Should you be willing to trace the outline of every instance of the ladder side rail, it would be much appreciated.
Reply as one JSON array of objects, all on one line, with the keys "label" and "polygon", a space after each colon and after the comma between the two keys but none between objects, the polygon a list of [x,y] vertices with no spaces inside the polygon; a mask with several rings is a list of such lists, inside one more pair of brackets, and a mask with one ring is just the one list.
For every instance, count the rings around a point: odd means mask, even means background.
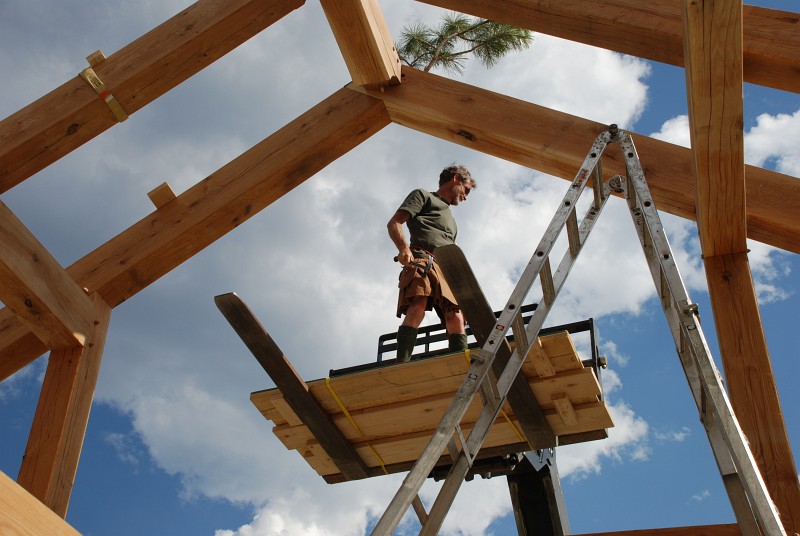
[{"label": "ladder side rail", "polygon": [[[501,396],[491,404],[486,404],[468,436],[464,449],[469,453],[477,454],[498,414],[508,392],[525,359],[517,347],[513,352],[497,383],[497,391]],[[561,289],[573,264],[582,250],[586,240],[610,196],[610,188],[607,182],[600,185],[600,206],[590,206],[582,220],[579,230],[580,246],[574,250],[568,248],[564,255],[554,278],[556,298]],[[436,523],[443,523],[444,515],[449,509],[470,467],[469,463],[463,463],[463,455],[458,463],[453,464],[431,510],[428,521],[421,534],[435,534],[437,529],[430,529],[428,525],[436,527]],[[540,303],[529,321],[525,334],[532,340],[536,339],[550,309],[550,304]]]},{"label": "ladder side rail", "polygon": [[631,178],[614,177],[611,181],[627,181],[620,188],[626,195],[632,218],[657,290],[666,319],[676,344],[676,348],[693,398],[707,432],[714,455],[739,525],[743,534],[761,534],[749,505],[743,485],[736,470],[735,464],[723,439],[723,434],[715,423],[713,414],[706,412],[707,399],[702,386],[701,375],[694,356],[691,355],[691,349],[686,332],[682,329],[681,320],[672,295],[669,289],[668,279],[660,262],[652,234],[653,230],[646,222],[637,196]]},{"label": "ladder side rail", "polygon": [[710,422],[712,426],[706,425],[709,437],[709,441],[719,469],[725,489],[731,503],[740,530],[743,535],[762,535],[754,512],[750,505],[746,488],[737,470],[736,465],[730,453],[730,449],[724,437],[724,432],[714,420],[714,413],[708,412],[703,418],[704,424]]},{"label": "ladder side rail", "polygon": [[[660,271],[667,283],[671,297],[670,304],[661,301],[669,322],[672,315],[669,308],[673,307],[680,321],[679,334],[671,324],[677,350],[687,349],[694,365],[687,370],[696,372],[703,393],[694,396],[702,417],[711,412],[713,421],[703,418],[715,456],[723,468],[726,457],[718,451],[722,445],[715,441],[715,426],[719,426],[722,437],[747,495],[752,513],[757,517],[766,535],[786,535],[776,509],[770,497],[751,452],[733,411],[708,347],[696,313],[696,306],[690,300],[682,280],[649,190],[630,135],[625,133],[620,141],[629,175],[638,204],[642,211],[642,224],[648,228],[647,233],[653,241],[653,256],[659,260]],[[658,288],[661,281],[653,278]],[[681,339],[680,332],[685,336],[683,345]],[[682,364],[687,360],[681,355]]]},{"label": "ladder side rail", "polygon": [[[694,354],[694,349],[687,330],[681,329],[680,320],[674,315],[679,327],[679,333],[680,341],[677,347],[679,357],[702,423],[706,430],[710,445],[738,524],[742,533],[746,535],[760,535],[761,532],[756,522],[755,515],[747,497],[747,492],[738,472],[728,444],[724,438],[724,432],[721,428],[715,413],[710,405],[707,393],[703,386],[703,378],[698,363],[698,358]],[[696,318],[698,325],[700,318]]]},{"label": "ladder side rail", "polygon": [[[556,240],[565,226],[568,219],[612,136],[606,131],[598,135],[544,235],[494,326],[493,331],[477,355],[473,355],[473,362],[462,384],[441,420],[439,425],[423,451],[373,530],[372,535],[389,535],[397,526],[452,436],[475,395],[488,374],[489,369],[517,315],[522,315],[522,302],[535,281]],[[462,449],[461,455],[473,456],[466,449]]]},{"label": "ladder side rail", "polygon": [[427,521],[423,524],[419,534],[421,536],[434,536],[438,534],[455,497],[459,490],[471,466],[468,458],[462,455],[451,468],[430,510]]},{"label": "ladder side rail", "polygon": [[[621,192],[625,196],[633,222],[655,286],[673,338],[677,343],[680,335],[680,322],[677,312],[673,306],[673,300],[668,282],[665,277],[663,268],[659,258],[659,253],[654,242],[652,226],[647,224],[641,204],[636,192],[632,178],[628,175],[627,177],[615,176],[611,181],[617,191]],[[658,229],[662,228],[659,220]],[[682,286],[682,281],[678,284]]]},{"label": "ladder side rail", "polygon": [[[462,383],[441,420],[436,430],[398,490],[384,513],[372,531],[373,535],[389,535],[396,527],[411,504],[425,480],[433,469],[441,454],[449,445],[454,434],[481,384],[486,378],[491,367],[494,356],[481,361],[473,360]],[[459,458],[464,455],[463,444]]]},{"label": "ladder side rail", "polygon": [[[496,322],[493,332],[495,336],[489,336],[481,351],[481,355],[487,352],[493,354],[497,352],[497,347],[512,325],[516,315],[521,314],[521,306],[536,280],[554,245],[564,228],[571,213],[575,208],[580,197],[583,192],[611,138],[608,132],[604,131],[595,140],[575,178],[569,188],[536,249]],[[534,338],[528,337],[529,342]]]},{"label": "ladder side rail", "polygon": [[[594,170],[611,137],[607,131],[598,135],[542,239],[516,286],[508,302],[500,314],[490,335],[474,360],[465,379],[443,417],[437,429],[374,529],[372,534],[389,534],[397,525],[435,464],[464,415],[475,394],[487,376],[489,368],[516,317],[522,314],[521,304],[535,281],[556,240],[559,236]],[[460,456],[474,456],[465,447]],[[487,404],[484,408],[488,418],[492,404]]]},{"label": "ladder side rail", "polygon": [[[725,472],[727,457],[731,458],[736,470],[728,473],[738,473],[738,478],[750,503],[750,512],[755,515],[765,535],[786,535],[785,531],[781,523],[777,509],[770,496],[743,432],[734,413],[718,371],[713,362],[702,330],[697,322],[696,312],[687,309],[685,327],[691,355],[695,362],[699,371],[705,400],[704,423],[709,431],[709,439],[716,454],[727,446],[727,456],[723,453],[716,457],[721,470],[726,489],[729,490]],[[740,509],[735,515],[746,523],[749,515]],[[737,506],[737,496],[729,494],[733,507]],[[722,437],[724,443],[715,441],[717,430]]]},{"label": "ladder side rail", "polygon": [[[553,278],[556,297],[564,284],[578,256],[582,251],[587,239],[598,219],[610,196],[611,188],[609,182],[604,182],[598,190],[602,193],[599,206],[591,204],[582,220],[578,232],[580,240],[579,247],[573,252],[569,247],[565,252]],[[498,389],[504,392],[514,379],[533,348],[527,348],[524,354],[519,352],[513,354],[503,372],[498,379]],[[528,340],[535,341],[550,311],[552,303],[540,303],[534,311],[528,323],[526,331]]]}]

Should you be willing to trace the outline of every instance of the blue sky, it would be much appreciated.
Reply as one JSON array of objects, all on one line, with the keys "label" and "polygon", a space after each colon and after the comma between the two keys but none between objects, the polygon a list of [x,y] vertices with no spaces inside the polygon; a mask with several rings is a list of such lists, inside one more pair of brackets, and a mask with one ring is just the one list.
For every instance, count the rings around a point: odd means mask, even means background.
[{"label": "blue sky", "polygon": [[[306,380],[324,377],[330,369],[371,361],[379,334],[396,330],[393,249],[384,225],[407,192],[418,186],[433,188],[438,170],[455,160],[466,164],[478,180],[480,188],[457,211],[460,241],[493,307],[503,306],[514,283],[513,273],[528,260],[568,183],[392,125],[201,253],[114,310],[92,413],[67,520],[85,535],[200,534],[227,536],[294,534],[356,535],[380,514],[400,484],[401,475],[331,486],[271,435],[271,427],[249,403],[249,392],[273,386],[212,304],[215,295],[235,290],[246,300]],[[313,1],[130,118],[1,197],[65,267],[154,210],[145,194],[164,180],[179,194],[350,81],[318,3]],[[553,324],[595,317],[610,366],[603,376],[606,395],[617,424],[608,440],[558,449],[558,458],[571,526],[575,533],[733,522],[733,516],[653,290],[645,263],[623,204],[610,202],[548,322]],[[538,35],[529,51],[508,57],[491,72],[469,64],[463,81],[529,101],[680,144],[688,143],[684,71]],[[182,1],[139,2],[115,0],[98,6],[74,0],[0,1],[0,69],[9,74],[1,88],[0,117],[6,117],[77,74],[95,49],[109,55],[190,4]],[[800,395],[793,386],[799,373],[794,332],[800,306],[798,256],[751,243],[751,265],[761,300],[764,326],[795,459],[800,445]],[[800,177],[800,97],[747,84],[744,89],[748,162]],[[18,471],[45,367],[42,358],[0,385],[0,470],[14,478]],[[444,528],[446,534],[510,534],[515,529],[504,479],[476,480],[464,485]],[[690,293],[699,304],[705,332],[716,357],[716,342],[694,224],[665,214],[664,219]],[[410,2],[382,2],[393,36],[409,21],[436,18],[439,10]],[[797,12],[797,1],[758,3]],[[422,498],[434,496],[435,488],[427,484]],[[413,519],[400,529],[414,533]]]}]

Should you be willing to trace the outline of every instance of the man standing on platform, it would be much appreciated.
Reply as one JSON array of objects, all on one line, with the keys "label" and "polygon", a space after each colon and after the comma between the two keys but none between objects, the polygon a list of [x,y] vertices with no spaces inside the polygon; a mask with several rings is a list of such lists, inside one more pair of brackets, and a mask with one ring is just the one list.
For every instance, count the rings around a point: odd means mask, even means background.
[{"label": "man standing on platform", "polygon": [[[476,183],[464,166],[454,164],[445,168],[440,174],[438,191],[432,193],[422,189],[413,190],[406,198],[387,225],[389,235],[398,250],[397,259],[403,266],[399,279],[398,317],[406,315],[397,333],[397,362],[408,362],[415,345],[418,328],[428,310],[434,309],[442,320],[447,331],[449,349],[454,352],[466,350],[467,346],[464,317],[451,290],[442,275],[432,253],[436,247],[453,244],[457,234],[457,226],[450,208],[466,200],[471,190],[476,188]],[[406,241],[403,229],[405,223],[410,232],[410,244]]]}]

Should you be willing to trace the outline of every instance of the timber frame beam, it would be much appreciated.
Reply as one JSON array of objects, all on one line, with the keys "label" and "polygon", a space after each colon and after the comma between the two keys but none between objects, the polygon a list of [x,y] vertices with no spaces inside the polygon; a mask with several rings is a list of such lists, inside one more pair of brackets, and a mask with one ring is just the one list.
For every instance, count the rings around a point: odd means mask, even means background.
[{"label": "timber frame beam", "polygon": [[0,298],[37,337],[48,348],[68,348],[74,346],[83,346],[92,327],[94,307],[91,300],[58,263],[49,252],[8,208],[4,203],[0,202],[0,251],[4,252],[0,259]]},{"label": "timber frame beam", "polygon": [[[393,122],[436,137],[571,181],[582,163],[587,148],[606,125],[516,99],[439,76],[403,67],[403,84],[379,90],[350,86],[354,91],[364,92],[384,102]],[[749,237],[800,254],[800,202],[797,179],[753,166],[745,166],[747,197],[747,228]],[[696,185],[693,176],[691,150],[642,135],[635,135],[636,145],[652,192],[659,209],[692,220],[696,217]],[[606,172],[625,174],[623,159],[612,152]]]},{"label": "timber frame beam", "polygon": [[[184,81],[303,4],[303,0],[201,0],[107,58],[96,54],[92,56],[93,72],[129,116]],[[80,76],[76,75],[73,79],[0,122],[0,193],[8,190],[116,124],[118,120],[97,92]]]},{"label": "timber frame beam", "polygon": [[[680,67],[684,66],[683,32],[681,13],[681,0],[664,0],[657,2],[644,2],[640,0],[574,0],[553,2],[548,0],[418,0],[424,3],[525,28],[534,31],[626,54]],[[751,83],[793,92],[800,93],[800,70],[797,65],[797,59],[800,55],[800,14],[748,5],[744,5],[744,80]]]},{"label": "timber frame beam", "polygon": [[[278,199],[391,122],[380,100],[343,88],[214,173],[67,268],[67,273],[82,286],[96,292],[113,308],[188,259]],[[7,307],[0,311],[0,380],[9,376],[48,350]]]},{"label": "timber frame beam", "polygon": [[682,10],[685,67],[693,165],[697,196],[697,224],[719,345],[731,403],[741,427],[748,439],[770,495],[781,513],[782,521],[787,531],[800,526],[800,491],[791,446],[789,442],[759,311],[758,301],[748,261],[746,237],[747,221],[744,152],[742,5],[739,0],[681,0]]},{"label": "timber frame beam", "polygon": [[93,328],[84,347],[77,346],[51,352],[39,400],[18,478],[20,484],[61,517],[65,517],[77,469],[98,376],[111,313],[111,309],[96,293],[91,296],[95,309]]},{"label": "timber frame beam", "polygon": [[321,3],[349,71],[353,84],[373,87],[400,84],[400,61],[389,30],[377,0],[322,0]]},{"label": "timber frame beam", "polygon": [[[587,145],[607,126],[411,69],[402,69],[377,0],[321,0],[353,82],[181,195],[157,207],[155,211],[64,271],[4,205],[0,207],[0,234],[2,249],[0,300],[13,305],[0,310],[0,381],[48,350],[54,348],[19,479],[55,512],[66,512],[111,309],[185,261],[391,122],[571,181],[584,156]],[[638,135],[635,139],[658,209],[697,221],[720,344],[732,403],[789,533],[800,528],[800,487],[776,390],[746,252],[746,237],[800,254],[800,190],[797,179],[743,164],[741,94],[743,81],[800,93],[800,14],[742,5],[734,0],[670,0],[653,5],[642,0],[420,0],[430,4],[629,54],[686,68],[693,149],[686,149]],[[171,89],[302,4],[303,0],[201,0],[106,59],[100,52],[88,57],[92,68],[0,122],[0,193],[7,191]],[[735,524],[626,532],[630,535],[737,534]],[[14,304],[27,295],[36,297],[44,312],[37,318]],[[28,503],[0,480],[0,502]],[[112,94],[118,109],[111,108],[99,97],[92,76]],[[606,172],[625,173],[622,160],[611,160]]]}]

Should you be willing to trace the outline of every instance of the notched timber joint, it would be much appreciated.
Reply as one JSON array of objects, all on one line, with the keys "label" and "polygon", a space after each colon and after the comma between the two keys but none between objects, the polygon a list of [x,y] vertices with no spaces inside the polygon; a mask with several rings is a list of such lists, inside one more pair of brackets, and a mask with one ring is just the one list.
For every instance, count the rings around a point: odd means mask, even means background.
[{"label": "notched timber joint", "polygon": [[97,75],[92,68],[105,60],[105,57],[101,51],[97,51],[86,58],[91,66],[81,71],[80,76],[94,89],[107,105],[115,117],[118,122],[123,122],[128,118],[128,114]]}]

